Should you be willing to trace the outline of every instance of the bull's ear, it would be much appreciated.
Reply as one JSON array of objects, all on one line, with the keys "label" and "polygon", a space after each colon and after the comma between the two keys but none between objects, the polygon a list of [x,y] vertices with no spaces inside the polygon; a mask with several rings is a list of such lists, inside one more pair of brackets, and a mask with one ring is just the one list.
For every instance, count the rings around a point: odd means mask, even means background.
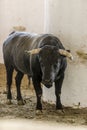
[{"label": "bull's ear", "polygon": [[73,59],[73,57],[71,53],[66,50],[62,49],[60,49],[59,48],[58,53],[61,53],[59,54],[67,57],[71,59],[72,61]]},{"label": "bull's ear", "polygon": [[33,55],[34,54],[38,54],[40,52],[41,48],[36,48],[38,49],[34,49],[29,51],[25,50],[26,53]]}]

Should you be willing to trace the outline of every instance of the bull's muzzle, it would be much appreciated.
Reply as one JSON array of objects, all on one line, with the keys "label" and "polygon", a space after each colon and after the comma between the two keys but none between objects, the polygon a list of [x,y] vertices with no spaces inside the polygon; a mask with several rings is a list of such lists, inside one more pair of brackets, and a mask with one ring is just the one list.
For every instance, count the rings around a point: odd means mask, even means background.
[{"label": "bull's muzzle", "polygon": [[44,80],[43,79],[42,84],[48,88],[52,87],[52,81],[50,80]]}]

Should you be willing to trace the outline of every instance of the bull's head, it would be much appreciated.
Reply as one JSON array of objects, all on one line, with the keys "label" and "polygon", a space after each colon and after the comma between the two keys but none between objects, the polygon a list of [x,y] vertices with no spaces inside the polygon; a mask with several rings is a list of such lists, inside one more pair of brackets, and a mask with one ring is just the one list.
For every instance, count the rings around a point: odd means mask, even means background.
[{"label": "bull's head", "polygon": [[31,55],[32,53],[32,55],[34,54],[38,54],[38,58],[39,60],[42,73],[42,83],[48,88],[50,88],[55,80],[61,67],[61,62],[64,57],[69,57],[67,58],[73,59],[73,57],[71,53],[65,50],[61,49],[58,50],[56,47],[52,46],[45,46],[42,48],[40,48],[29,51],[27,52]]}]

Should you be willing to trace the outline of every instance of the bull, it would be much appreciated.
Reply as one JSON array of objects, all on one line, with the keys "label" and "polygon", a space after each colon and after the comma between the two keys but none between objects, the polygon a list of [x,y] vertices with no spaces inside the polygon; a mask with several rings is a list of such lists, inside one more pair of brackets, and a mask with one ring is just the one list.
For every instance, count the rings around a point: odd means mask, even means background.
[{"label": "bull", "polygon": [[36,110],[42,110],[42,105],[41,101],[42,93],[41,83],[45,85],[45,87],[49,88],[52,87],[53,82],[55,83],[55,87],[56,103],[56,109],[63,109],[60,96],[61,94],[61,89],[64,78],[64,73],[67,65],[67,61],[66,57],[73,59],[72,55],[69,51],[65,50],[65,49],[60,40],[55,36],[51,34],[35,34],[24,32],[12,32],[4,42],[3,45],[3,53],[4,63],[6,68],[7,82],[7,98],[9,105],[11,102],[12,96],[11,91],[12,79],[13,71],[16,70],[17,72],[15,79],[16,83],[17,93],[17,100],[20,105],[20,103],[22,104],[24,103],[23,100],[21,93],[20,87],[23,76],[26,74],[30,77],[32,77],[32,79],[34,87],[36,94],[37,99]]}]

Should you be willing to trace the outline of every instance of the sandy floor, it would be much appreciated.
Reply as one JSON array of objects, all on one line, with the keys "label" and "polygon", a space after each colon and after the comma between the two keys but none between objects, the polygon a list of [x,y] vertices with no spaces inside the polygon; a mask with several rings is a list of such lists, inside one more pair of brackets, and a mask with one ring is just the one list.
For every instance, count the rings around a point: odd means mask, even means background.
[{"label": "sandy floor", "polygon": [[[13,82],[12,89],[13,101],[12,99],[13,104],[9,105],[6,104],[6,94],[4,94],[6,83],[5,69],[4,65],[0,64],[0,119],[3,120],[12,120],[16,119],[22,120],[33,121],[50,122],[58,124],[65,124],[74,126],[87,126],[87,108],[81,109],[74,109],[69,107],[65,107],[64,109],[65,113],[60,112],[55,110],[55,105],[51,105],[43,102],[43,113],[38,115],[37,115],[35,111],[36,102],[36,98],[33,88],[32,90],[32,85],[30,86],[28,86],[28,83],[27,76],[25,76],[22,82],[22,86],[21,88],[23,97],[26,102],[26,104],[22,106],[18,106],[17,104],[16,97],[16,91],[14,79],[13,77]],[[15,74],[14,75],[15,77]]]}]

